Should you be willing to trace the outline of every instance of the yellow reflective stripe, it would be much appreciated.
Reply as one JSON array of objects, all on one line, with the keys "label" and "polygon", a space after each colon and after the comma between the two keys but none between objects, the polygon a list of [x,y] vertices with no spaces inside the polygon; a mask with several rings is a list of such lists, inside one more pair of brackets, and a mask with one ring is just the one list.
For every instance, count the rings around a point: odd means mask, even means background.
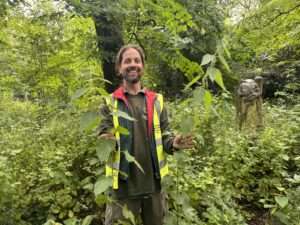
[{"label": "yellow reflective stripe", "polygon": [[157,155],[161,178],[168,174],[168,165],[164,154],[162,142],[162,135],[160,126],[160,122],[159,118],[163,107],[163,100],[162,95],[158,94],[157,96],[157,100],[155,103],[153,119],[154,133],[154,135],[156,143],[156,151]]},{"label": "yellow reflective stripe", "polygon": [[156,152],[158,157],[158,161],[164,160],[165,157],[164,156],[163,148],[162,145],[160,145],[156,147]]},{"label": "yellow reflective stripe", "polygon": [[167,175],[169,171],[168,168],[168,164],[167,164],[162,168],[160,168],[160,174],[161,178],[162,178]]},{"label": "yellow reflective stripe", "polygon": [[[119,126],[119,122],[117,114],[118,106],[118,101],[115,99],[114,99],[112,95],[110,97],[106,97],[105,99],[107,104],[113,108],[113,124],[115,129],[117,129]],[[120,137],[120,133],[119,132],[115,132],[115,134],[118,144],[119,144]]]},{"label": "yellow reflective stripe", "polygon": [[109,176],[110,175],[111,176],[113,172],[113,170],[119,170],[119,163],[113,163],[109,165],[108,163],[106,166],[106,175]]},{"label": "yellow reflective stripe", "polygon": [[112,154],[111,155],[109,160],[107,161],[109,161],[106,165],[106,170],[108,171],[112,171],[108,173],[112,174],[113,169],[114,170],[119,170],[120,160],[120,151],[114,151],[110,153]]},{"label": "yellow reflective stripe", "polygon": [[113,151],[112,154],[112,158],[111,163],[107,163],[106,168],[106,176],[112,176],[113,178],[113,189],[118,189],[118,178],[120,162],[120,151]]},{"label": "yellow reflective stripe", "polygon": [[[113,124],[115,129],[117,129],[119,126],[119,122],[117,114],[118,101],[116,100],[114,100],[113,115]],[[117,130],[115,133],[115,135],[118,145],[119,150],[120,148],[120,134]]]},{"label": "yellow reflective stripe", "polygon": [[[109,162],[107,163],[105,168],[106,172],[106,176],[112,176],[113,180],[113,181],[112,185],[113,189],[118,189],[118,178],[120,162],[120,134],[119,132],[115,132],[115,136],[117,141],[118,149],[117,151],[113,151],[111,157],[112,157],[109,164]],[[115,130],[119,126],[119,122],[117,114],[118,102],[116,99],[115,100],[111,94],[110,98],[106,98],[106,101],[108,105],[112,107],[113,115],[113,123]]]},{"label": "yellow reflective stripe", "polygon": [[113,189],[118,189],[118,178],[119,170],[113,170],[113,175],[112,173],[113,179]]},{"label": "yellow reflective stripe", "polygon": [[163,96],[161,94],[157,94],[157,99],[159,103],[160,107],[160,113],[162,111],[163,107]]}]

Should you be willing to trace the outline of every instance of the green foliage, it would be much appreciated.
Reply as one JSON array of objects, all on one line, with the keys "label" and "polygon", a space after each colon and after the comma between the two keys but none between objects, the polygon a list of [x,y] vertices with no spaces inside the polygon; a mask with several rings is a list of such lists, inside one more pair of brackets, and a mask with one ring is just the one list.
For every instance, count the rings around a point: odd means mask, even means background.
[{"label": "green foliage", "polygon": [[[97,49],[97,40],[94,26],[97,21],[74,14],[74,10],[81,11],[81,15],[97,17],[108,11],[106,19],[120,25],[123,38],[126,42],[136,42],[143,46],[147,55],[147,67],[144,81],[147,86],[162,89],[170,95],[176,94],[183,99],[166,103],[170,113],[171,124],[175,130],[183,134],[194,134],[196,141],[196,147],[189,151],[175,153],[173,157],[169,157],[170,175],[164,182],[164,189],[167,195],[168,210],[165,224],[234,225],[252,224],[261,215],[266,218],[265,224],[280,223],[288,225],[298,225],[300,221],[299,199],[300,167],[300,110],[297,95],[299,91],[299,2],[281,0],[261,1],[261,7],[252,11],[229,32],[224,26],[225,10],[221,7],[227,4],[214,0],[196,1],[192,0],[94,1],[56,1],[46,0],[27,5],[28,1],[0,1],[0,224],[7,225],[89,225],[102,224],[105,204],[111,200],[104,194],[111,187],[111,180],[104,177],[104,164],[115,147],[115,142],[97,139],[96,128],[101,121],[97,113],[99,104],[108,94],[105,90],[98,54],[102,54],[104,60],[112,55]],[[264,104],[264,129],[252,134],[240,133],[237,129],[231,94],[227,91],[233,73],[246,76],[263,74],[270,78],[279,97],[281,105]],[[225,91],[216,98],[210,89],[213,82]],[[131,213],[124,207],[123,214],[132,224],[137,223]],[[126,159],[142,168],[132,155],[126,154]],[[120,127],[113,131],[128,135],[128,130]],[[128,115],[118,111],[118,116],[134,121]],[[230,34],[224,39],[224,31]],[[271,86],[266,80],[266,89]]]},{"label": "green foliage", "polygon": [[[213,109],[209,111],[205,110],[204,104],[190,104],[193,99],[179,103],[171,104],[171,112],[172,124],[180,131],[189,130],[196,136],[197,144],[195,149],[186,153],[180,153],[170,160],[172,174],[171,179],[166,182],[167,193],[169,193],[170,213],[168,220],[173,221],[179,218],[181,224],[246,224],[246,222],[261,216],[258,212],[268,215],[273,220],[279,220],[285,224],[299,224],[299,199],[293,197],[299,190],[299,125],[299,104],[290,110],[282,107],[265,105],[265,128],[256,134],[239,133],[234,118],[234,108],[223,99],[214,100]],[[189,220],[183,210],[190,207],[197,212],[196,222]],[[181,118],[187,119],[187,115],[195,115],[191,124]],[[183,207],[181,198],[184,193],[186,194]],[[224,94],[224,99],[229,97]]]},{"label": "green foliage", "polygon": [[[1,118],[0,122],[1,126],[0,133],[2,137],[0,144],[1,150],[1,163],[4,169],[1,178],[3,187],[1,191],[1,224],[43,224],[48,219],[59,221],[68,220],[65,224],[72,223],[68,219],[83,220],[87,215],[98,214],[99,207],[95,205],[93,190],[93,186],[99,173],[99,161],[96,157],[95,137],[82,132],[79,126],[80,114],[71,109],[63,110],[52,107],[50,111],[28,102],[15,101],[6,96],[2,96],[0,106]],[[96,219],[100,221],[99,214]],[[84,223],[88,223],[87,218]]]},{"label": "green foliage", "polygon": [[254,77],[256,75],[262,75],[265,79],[265,96],[270,97],[277,97],[278,95],[290,102],[294,102],[288,96],[284,96],[283,92],[288,93],[295,94],[299,93],[299,62],[300,32],[298,23],[300,14],[300,5],[298,1],[271,0],[273,1],[265,1],[261,3],[259,8],[250,11],[243,20],[234,26],[230,26],[231,32],[231,52],[233,57],[234,71],[242,78]]},{"label": "green foliage", "polygon": [[27,9],[26,14],[24,11],[26,6],[21,4],[20,7],[16,7],[8,12],[6,25],[0,29],[0,34],[1,40],[5,40],[6,45],[1,46],[0,62],[1,77],[0,79],[1,89],[13,90],[15,97],[36,100],[44,104],[47,102],[67,102],[73,92],[89,80],[97,78],[101,78],[101,71],[95,57],[96,46],[94,33],[95,33],[92,20],[75,17],[72,18],[57,6],[57,8],[49,1],[44,1]]}]

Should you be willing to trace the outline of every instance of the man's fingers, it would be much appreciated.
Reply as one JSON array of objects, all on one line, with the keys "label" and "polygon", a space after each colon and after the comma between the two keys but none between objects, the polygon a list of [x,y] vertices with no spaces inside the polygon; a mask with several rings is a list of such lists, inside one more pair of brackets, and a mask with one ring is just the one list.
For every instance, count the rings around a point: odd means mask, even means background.
[{"label": "man's fingers", "polygon": [[187,135],[189,136],[185,136],[182,141],[186,143],[193,143],[194,137],[191,135]]},{"label": "man's fingers", "polygon": [[174,141],[173,145],[178,148],[181,149],[189,149],[194,148],[195,144],[194,143],[194,136],[191,134],[187,135],[176,135]]},{"label": "man's fingers", "polygon": [[183,145],[182,148],[186,149],[190,149],[194,148],[194,145]]},{"label": "man's fingers", "polygon": [[108,140],[115,140],[116,139],[114,135],[110,133],[105,133],[103,134],[102,134],[98,137]]},{"label": "man's fingers", "polygon": [[191,133],[190,135],[187,135],[183,137],[183,138],[187,140],[191,140],[195,138],[194,137]]}]

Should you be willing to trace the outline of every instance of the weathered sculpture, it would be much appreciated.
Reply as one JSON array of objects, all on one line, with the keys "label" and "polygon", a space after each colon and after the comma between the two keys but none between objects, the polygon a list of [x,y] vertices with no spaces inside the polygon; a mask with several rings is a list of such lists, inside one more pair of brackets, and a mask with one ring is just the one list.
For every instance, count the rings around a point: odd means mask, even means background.
[{"label": "weathered sculpture", "polygon": [[262,114],[262,101],[263,81],[263,77],[258,76],[254,79],[246,79],[241,81],[238,88],[237,93],[237,118],[239,129],[245,129],[243,128],[254,130],[254,131],[258,128],[262,127],[263,123]]}]

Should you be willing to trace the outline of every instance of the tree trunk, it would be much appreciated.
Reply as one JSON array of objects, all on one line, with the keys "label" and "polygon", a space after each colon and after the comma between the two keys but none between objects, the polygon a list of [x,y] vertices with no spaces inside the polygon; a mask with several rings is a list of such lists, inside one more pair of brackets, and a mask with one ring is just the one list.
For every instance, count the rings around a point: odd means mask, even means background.
[{"label": "tree trunk", "polygon": [[104,75],[104,79],[109,80],[112,84],[106,82],[105,87],[108,92],[111,92],[119,85],[120,81],[116,74],[115,69],[115,57],[120,47],[124,44],[122,36],[122,30],[120,25],[111,19],[110,20],[111,16],[103,14],[101,15],[94,16],[94,20],[96,29],[97,39],[98,46],[100,50],[102,65]]}]

